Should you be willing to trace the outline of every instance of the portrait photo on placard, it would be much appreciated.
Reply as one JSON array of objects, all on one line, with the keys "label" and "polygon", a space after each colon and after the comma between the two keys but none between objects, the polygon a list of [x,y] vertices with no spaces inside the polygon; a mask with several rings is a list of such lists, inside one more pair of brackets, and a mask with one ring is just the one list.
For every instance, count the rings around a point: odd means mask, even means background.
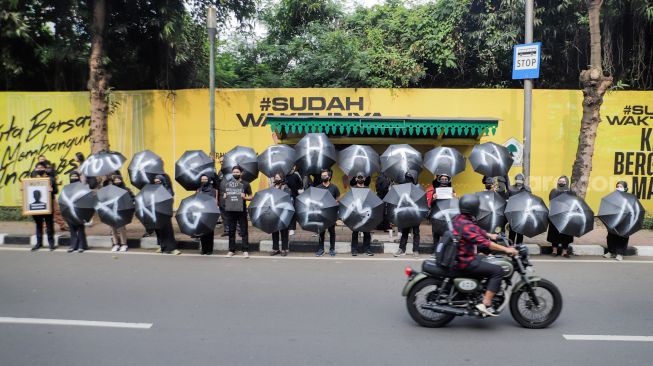
[{"label": "portrait photo on placard", "polygon": [[36,178],[34,179],[25,179],[22,181],[23,189],[23,215],[37,215],[52,214],[52,206],[50,190],[50,178]]}]

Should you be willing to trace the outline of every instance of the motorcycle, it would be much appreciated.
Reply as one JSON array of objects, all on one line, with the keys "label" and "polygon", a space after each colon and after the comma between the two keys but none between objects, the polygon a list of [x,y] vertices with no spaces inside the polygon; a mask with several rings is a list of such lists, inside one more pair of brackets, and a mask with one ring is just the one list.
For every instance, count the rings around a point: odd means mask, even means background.
[{"label": "motorcycle", "polygon": [[[487,317],[474,307],[482,302],[487,280],[460,276],[457,270],[450,271],[437,265],[434,260],[425,260],[422,265],[422,271],[418,272],[409,266],[405,270],[408,280],[401,293],[406,299],[408,311],[413,320],[423,327],[442,327],[448,324],[457,316],[471,316],[479,318]],[[492,255],[486,256],[481,260],[500,266],[504,274],[500,289],[493,299],[492,305],[499,314],[509,305],[511,315],[521,326],[531,329],[539,329],[548,327],[557,319],[561,312],[563,303],[559,289],[551,282],[534,274],[529,259],[528,247],[523,244],[516,244],[518,255],[512,256]],[[497,243],[510,247],[511,241],[501,234],[497,239]]]}]

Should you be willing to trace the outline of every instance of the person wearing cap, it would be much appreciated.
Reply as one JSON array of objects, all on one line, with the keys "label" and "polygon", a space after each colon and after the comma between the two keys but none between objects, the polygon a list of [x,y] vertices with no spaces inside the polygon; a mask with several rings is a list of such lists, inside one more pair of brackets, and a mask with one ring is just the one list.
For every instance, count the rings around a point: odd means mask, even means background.
[{"label": "person wearing cap", "polygon": [[[31,215],[35,223],[36,230],[35,231],[37,244],[30,250],[35,251],[41,248],[43,243],[43,226],[45,223],[47,237],[50,251],[55,251],[54,232],[54,225],[53,214],[47,214],[43,215]],[[50,178],[50,192],[52,201],[54,201],[56,193],[58,193],[58,188],[56,180],[53,176],[49,176],[46,171],[47,167],[46,163],[40,160],[35,166],[34,170],[29,176],[33,178]],[[42,157],[46,162],[45,157],[41,155],[39,159]]]},{"label": "person wearing cap", "polygon": [[[357,189],[368,188],[371,181],[371,177],[365,177],[363,173],[358,173],[355,178],[350,181],[352,189]],[[368,256],[373,256],[374,254],[371,249],[371,232],[362,232],[363,236],[363,252]],[[352,256],[358,256],[358,240],[360,232],[358,231],[352,231],[351,240],[351,252]]]},{"label": "person wearing cap", "polygon": [[240,195],[243,201],[242,204],[242,209],[239,211],[231,211],[225,210],[228,228],[229,246],[229,251],[226,257],[233,257],[236,252],[236,242],[237,226],[240,225],[240,234],[242,241],[243,256],[249,259],[248,224],[248,219],[246,207],[246,201],[251,201],[252,197],[252,190],[250,184],[246,181],[242,180],[242,168],[237,165],[232,168],[232,176],[225,186],[225,191],[222,198],[227,199],[227,194],[226,190],[237,188],[238,189],[243,189]]},{"label": "person wearing cap", "polygon": [[[522,192],[526,192],[531,193],[531,189],[525,183],[525,178],[523,174],[520,173],[515,176],[515,184],[510,186],[508,192],[508,201],[512,197]],[[509,239],[515,243],[519,244],[523,243],[523,234],[516,233],[510,229],[509,232]]]},{"label": "person wearing cap", "polygon": [[496,192],[497,190],[497,186],[493,178],[488,176],[484,176],[482,179],[482,183],[484,186],[484,191],[491,191]]},{"label": "person wearing cap", "polygon": [[[87,240],[85,232],[85,224],[78,224],[71,222],[67,222],[70,230],[70,245],[67,251],[69,253],[77,251],[77,252],[82,253],[88,249]],[[82,182],[80,174],[76,171],[71,171],[69,174],[70,184],[78,182],[86,184]]]},{"label": "person wearing cap", "polygon": [[[111,226],[111,232],[113,244],[111,251],[114,252],[126,252],[128,248],[126,228],[125,226],[117,227]],[[126,186],[123,180],[121,175],[117,174],[110,179],[109,183],[114,185],[119,188],[126,190],[133,200],[134,197],[132,191]]]},{"label": "person wearing cap", "polygon": [[[160,228],[154,230],[156,231],[157,241],[160,246],[156,253],[162,252],[168,254],[179,255],[182,253],[177,248],[177,242],[174,236],[174,233],[172,225],[171,217],[161,223]],[[163,186],[173,197],[174,195],[171,185],[164,175],[156,175],[153,181],[156,184],[164,185]]]},{"label": "person wearing cap", "polygon": [[[606,240],[607,240],[608,251],[602,256],[607,259],[613,258],[617,261],[622,261],[627,249],[629,237],[624,237],[614,234],[608,232]],[[628,184],[624,181],[619,181],[616,185],[616,191],[627,192],[628,190]]]},{"label": "person wearing cap", "polygon": [[[412,230],[413,238],[413,257],[419,257],[420,235],[420,229],[419,224],[412,227],[403,228],[401,231],[401,236],[398,250],[393,254],[396,258],[397,257],[405,255],[407,245],[408,237]],[[405,175],[405,182],[410,183],[416,185],[418,181],[417,172],[414,170],[409,170]]]}]

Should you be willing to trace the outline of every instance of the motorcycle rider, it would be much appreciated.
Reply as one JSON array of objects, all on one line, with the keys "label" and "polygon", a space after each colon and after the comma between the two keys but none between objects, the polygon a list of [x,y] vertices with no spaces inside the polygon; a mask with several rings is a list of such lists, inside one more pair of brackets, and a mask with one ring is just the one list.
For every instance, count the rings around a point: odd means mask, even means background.
[{"label": "motorcycle rider", "polygon": [[491,306],[493,297],[499,289],[503,275],[503,271],[500,266],[483,261],[476,255],[477,250],[482,251],[492,250],[504,252],[510,255],[515,255],[518,253],[516,249],[499,245],[489,241],[497,239],[497,235],[488,233],[478,226],[475,221],[479,211],[480,202],[478,196],[471,194],[465,194],[459,201],[460,215],[456,216],[452,223],[454,236],[460,237],[456,269],[463,274],[467,274],[476,277],[488,278],[487,289],[484,295],[482,303],[476,305],[476,308],[483,314],[487,316],[497,316],[495,309]]}]

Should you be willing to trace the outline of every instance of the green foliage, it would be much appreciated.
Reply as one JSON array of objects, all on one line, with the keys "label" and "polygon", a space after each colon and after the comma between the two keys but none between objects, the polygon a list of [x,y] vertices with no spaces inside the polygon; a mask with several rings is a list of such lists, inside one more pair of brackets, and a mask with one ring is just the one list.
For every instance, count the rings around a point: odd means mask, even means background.
[{"label": "green foliage", "polygon": [[23,221],[30,221],[32,217],[22,215],[22,207],[0,206],[0,222]]}]

